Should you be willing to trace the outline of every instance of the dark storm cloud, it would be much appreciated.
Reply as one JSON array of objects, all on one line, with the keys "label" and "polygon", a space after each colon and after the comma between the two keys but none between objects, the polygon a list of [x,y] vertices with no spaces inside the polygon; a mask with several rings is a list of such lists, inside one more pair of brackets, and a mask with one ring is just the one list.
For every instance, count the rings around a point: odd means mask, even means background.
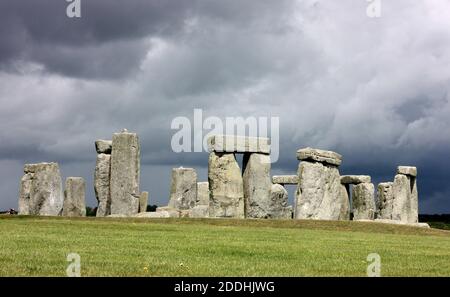
[{"label": "dark storm cloud", "polygon": [[[298,148],[308,146],[336,150],[345,156],[341,171],[345,174],[370,174],[376,183],[393,179],[397,165],[417,165],[419,169],[419,186],[422,212],[450,212],[450,170],[450,116],[450,10],[448,1],[438,0],[431,2],[383,1],[382,18],[372,20],[365,15],[367,1],[194,1],[143,1],[82,0],[82,19],[68,19],[65,14],[66,2],[62,0],[44,1],[7,0],[0,3],[0,175],[0,191],[10,198],[0,202],[0,208],[15,207],[21,168],[27,162],[55,161],[60,162],[64,176],[81,175],[91,184],[95,158],[94,141],[99,138],[110,139],[112,133],[124,128],[140,133],[142,153],[142,188],[151,192],[152,201],[161,205],[167,203],[171,167],[196,167],[202,180],[206,179],[207,153],[174,153],[169,146],[174,131],[169,128],[175,116],[193,117],[193,108],[202,108],[205,117],[259,116],[280,118],[280,160],[273,165],[273,173],[295,174],[298,163],[295,153]],[[95,205],[92,187],[88,187],[88,204]]]},{"label": "dark storm cloud", "polygon": [[[127,1],[113,0],[103,0],[81,1],[82,19],[68,18],[66,14],[67,1],[61,0],[39,0],[35,1],[21,0],[8,0],[0,2],[0,64],[4,69],[15,70],[17,61],[30,61],[43,64],[48,71],[75,77],[90,78],[120,78],[137,69],[149,45],[144,39],[148,37],[180,37],[188,22],[199,17],[206,17],[215,22],[233,22],[238,26],[247,26],[252,24],[253,20],[266,16],[273,12],[274,7],[284,7],[288,1],[281,1],[275,5],[269,1],[225,1],[200,1],[190,0],[178,1],[174,0],[160,1],[132,0]],[[276,28],[278,24],[274,23],[270,28]]]}]

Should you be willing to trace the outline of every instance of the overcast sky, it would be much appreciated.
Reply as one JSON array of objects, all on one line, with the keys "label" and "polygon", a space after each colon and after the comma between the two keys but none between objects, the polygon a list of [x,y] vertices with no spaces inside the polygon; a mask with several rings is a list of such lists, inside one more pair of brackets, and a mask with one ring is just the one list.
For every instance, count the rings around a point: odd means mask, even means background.
[{"label": "overcast sky", "polygon": [[110,139],[113,132],[126,128],[140,135],[142,160],[141,189],[150,191],[150,204],[166,205],[168,201],[171,168],[180,166],[197,168],[201,181],[207,178],[207,153],[173,153],[169,142],[175,131],[170,129],[171,120],[178,115],[192,118],[194,108],[202,108],[205,117],[276,116],[280,118],[280,160],[272,165],[272,174],[295,174],[298,164],[295,150],[308,146],[337,151],[344,156],[340,174],[370,174],[375,183],[393,180],[397,165],[414,165],[418,167],[420,213],[450,213],[450,0],[411,1],[407,0],[381,0],[381,17],[367,17],[367,0],[313,0],[301,1],[279,0],[164,1],[148,0],[81,0],[81,18],[67,18],[65,0],[0,0],[0,209],[17,208],[19,181],[23,173],[23,164],[54,161],[60,164],[63,176],[83,176],[87,181],[87,205],[96,206],[92,182],[96,156],[94,141],[99,138]]}]

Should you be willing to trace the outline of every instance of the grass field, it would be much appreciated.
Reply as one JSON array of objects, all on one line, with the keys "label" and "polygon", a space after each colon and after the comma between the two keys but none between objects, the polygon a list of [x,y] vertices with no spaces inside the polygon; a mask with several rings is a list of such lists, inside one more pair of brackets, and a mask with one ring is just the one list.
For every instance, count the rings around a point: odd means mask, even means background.
[{"label": "grass field", "polygon": [[416,228],[404,226],[357,222],[238,220],[206,219],[148,219],[92,218],[74,219],[12,216],[0,216],[0,276],[64,276],[68,263],[65,259],[69,253],[78,253],[81,257],[81,276],[366,276],[367,256],[371,253],[378,253],[381,257],[381,276],[450,276],[450,231]]}]

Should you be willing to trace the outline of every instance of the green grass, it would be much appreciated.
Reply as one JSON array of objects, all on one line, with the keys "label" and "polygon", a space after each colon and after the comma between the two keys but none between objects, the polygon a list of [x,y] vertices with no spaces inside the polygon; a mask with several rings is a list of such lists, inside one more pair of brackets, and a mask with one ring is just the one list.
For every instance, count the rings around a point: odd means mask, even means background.
[{"label": "green grass", "polygon": [[450,231],[361,222],[238,220],[206,219],[148,219],[92,218],[74,219],[12,216],[1,216],[0,221],[0,276],[64,276],[68,263],[66,259],[68,253],[78,253],[81,257],[81,275],[86,276],[365,276],[368,263],[366,259],[369,253],[378,253],[381,257],[381,272],[383,276],[450,276]]}]

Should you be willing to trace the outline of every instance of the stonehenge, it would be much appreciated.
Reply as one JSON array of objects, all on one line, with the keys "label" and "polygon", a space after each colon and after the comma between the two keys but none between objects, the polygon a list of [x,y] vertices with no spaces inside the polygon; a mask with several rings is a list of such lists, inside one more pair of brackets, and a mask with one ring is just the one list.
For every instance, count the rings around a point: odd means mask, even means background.
[{"label": "stonehenge", "polygon": [[66,180],[65,185],[63,211],[62,215],[72,217],[82,217],[86,216],[85,195],[85,191],[86,187],[84,179],[80,177],[68,177]]},{"label": "stonehenge", "polygon": [[62,180],[58,163],[39,163],[37,164],[26,164],[24,167],[24,175],[21,180],[19,194],[19,214],[28,215],[57,216],[62,215],[63,204],[64,198],[62,186]]},{"label": "stonehenge", "polygon": [[344,185],[341,184],[340,175],[338,168],[342,161],[342,156],[334,152],[310,148],[308,147],[297,151],[297,158],[301,161],[298,168],[298,184],[295,197],[294,216],[295,219],[339,220],[348,220],[350,208],[348,195]]},{"label": "stonehenge", "polygon": [[[369,175],[341,175],[339,169],[343,157],[335,152],[308,147],[297,150],[298,169],[296,175],[271,175],[271,147],[269,138],[228,135],[216,135],[209,137],[207,142],[209,151],[207,181],[198,181],[197,169],[180,167],[172,169],[168,206],[158,207],[155,212],[147,212],[149,192],[140,192],[140,144],[138,135],[125,130],[113,134],[112,140],[96,140],[95,147],[97,155],[94,174],[94,191],[98,204],[96,217],[185,218],[217,218],[347,220],[388,222],[421,226],[418,220],[417,168],[410,166],[398,166],[393,181],[378,183],[376,190]],[[19,198],[19,215],[76,216],[86,216],[86,181],[80,177],[67,177],[64,188],[58,163],[39,163],[24,165],[24,174],[20,181]],[[294,204],[289,206],[287,185],[296,185]],[[237,161],[236,154],[242,154],[242,166]]]}]

